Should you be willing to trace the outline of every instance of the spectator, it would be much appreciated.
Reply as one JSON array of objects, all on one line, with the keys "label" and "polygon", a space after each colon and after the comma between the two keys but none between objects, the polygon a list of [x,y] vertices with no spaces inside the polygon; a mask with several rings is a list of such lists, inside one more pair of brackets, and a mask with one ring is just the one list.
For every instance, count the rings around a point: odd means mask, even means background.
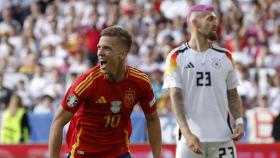
[{"label": "spectator", "polygon": [[161,5],[160,8],[161,12],[163,13],[165,17],[169,19],[173,19],[179,16],[185,17],[189,10],[189,8],[193,3],[194,2],[190,0],[184,1],[186,0],[178,0],[176,1],[164,0]]},{"label": "spectator", "polygon": [[139,47],[137,43],[135,41],[134,43],[133,41],[132,46],[129,53],[128,52],[127,61],[126,60],[127,64],[133,67],[140,67],[138,66],[142,63],[139,59]]},{"label": "spectator", "polygon": [[155,96],[157,100],[161,98],[163,92],[162,91],[163,82],[162,77],[163,79],[163,72],[162,74],[161,70],[157,69],[155,70],[150,74],[151,82]]},{"label": "spectator", "polygon": [[25,29],[29,29],[33,30],[34,27],[37,20],[42,16],[41,11],[41,7],[39,2],[34,2],[36,3],[32,3],[29,7],[30,11],[30,13],[25,19],[23,24],[23,28]]},{"label": "spectator", "polygon": [[30,95],[27,89],[26,88],[26,83],[22,80],[20,80],[16,85],[15,90],[16,94],[20,96],[24,107],[29,110],[33,109],[32,108],[32,100]]},{"label": "spectator", "polygon": [[270,82],[270,86],[271,86],[268,92],[268,100],[270,107],[268,108],[270,108],[277,113],[280,113],[280,74],[276,74],[272,76],[271,75]]},{"label": "spectator", "polygon": [[158,69],[160,69],[160,66],[157,62],[156,64],[155,56],[158,54],[156,54],[154,46],[149,46],[145,48],[145,53],[144,53],[141,55],[143,60],[141,65],[139,65],[139,69],[144,72],[149,74]]},{"label": "spectator", "polygon": [[86,46],[86,54],[88,59],[90,63],[90,66],[94,66],[96,65],[98,60],[97,57],[97,46],[100,36],[100,30],[106,27],[104,26],[99,27],[98,24],[99,16],[97,12],[93,12],[91,16],[91,25],[87,25],[88,28],[83,38],[84,38]]},{"label": "spectator", "polygon": [[64,86],[62,82],[62,77],[63,77],[58,70],[54,69],[51,73],[51,80],[49,84],[45,87],[44,92],[44,93],[49,95],[53,97],[55,99],[61,99],[63,97],[64,93]]},{"label": "spectator", "polygon": [[19,72],[25,74],[29,76],[29,78],[33,78],[32,77],[35,71],[36,65],[36,64],[38,61],[38,59],[36,55],[31,53],[28,53],[26,57],[27,58],[23,58],[26,59],[22,61],[23,63],[21,67],[19,68]]},{"label": "spectator", "polygon": [[70,72],[72,72],[80,74],[86,71],[89,67],[88,63],[84,62],[86,61],[84,57],[84,54],[81,52],[77,52],[74,56],[74,58],[72,58],[71,65],[69,69]]},{"label": "spectator", "polygon": [[21,27],[20,23],[13,18],[12,12],[12,8],[9,7],[5,9],[2,12],[2,16],[3,20],[0,24],[0,25],[5,24],[9,25],[12,29],[13,34],[17,32],[21,31]]},{"label": "spectator", "polygon": [[46,114],[54,112],[54,106],[53,104],[54,98],[48,95],[43,95],[45,96],[42,96],[38,104],[36,105],[35,106],[33,112],[35,114]]},{"label": "spectator", "polygon": [[43,94],[45,88],[49,82],[44,74],[44,68],[42,64],[37,64],[35,67],[35,72],[32,79],[31,78],[29,89],[30,94],[35,104],[36,104],[39,99],[40,98],[44,95]]},{"label": "spectator", "polygon": [[25,29],[24,29],[20,37],[21,37],[20,41],[22,41],[17,44],[19,46],[15,47],[16,49],[17,54],[15,55],[21,59],[25,59],[22,61],[20,61],[20,64],[24,64],[24,61],[29,60],[27,59],[29,54],[37,55],[39,54],[38,51],[36,44],[36,42],[34,37],[33,30],[31,28],[27,28]]},{"label": "spectator", "polygon": [[59,19],[58,14],[57,6],[54,4],[52,3],[48,5],[46,9],[46,13],[42,16],[37,17],[37,19],[34,28],[34,34],[36,38],[36,39],[40,40],[41,39],[47,35],[52,33],[52,31],[50,21],[55,19],[57,20]]},{"label": "spectator", "polygon": [[269,42],[268,40],[270,47],[270,51],[275,55],[280,55],[280,23],[276,26],[275,27],[275,28],[273,32],[273,36],[272,34],[271,38],[269,38]]},{"label": "spectator", "polygon": [[2,115],[1,137],[1,138],[0,142],[6,144],[11,144],[26,143],[28,142],[29,132],[30,129],[29,126],[27,114],[25,109],[23,106],[21,99],[18,95],[14,94],[11,98],[9,105],[5,110]]},{"label": "spectator", "polygon": [[11,55],[9,54],[13,54],[14,48],[14,47],[9,40],[11,36],[12,32],[12,30],[11,26],[10,26],[6,24],[1,24],[0,27],[1,31],[0,32],[1,41],[0,42],[0,58],[2,58]]},{"label": "spectator", "polygon": [[255,101],[257,96],[257,90],[256,83],[252,81],[251,82],[249,71],[248,65],[247,65],[237,62],[236,64],[237,76],[239,81],[239,85],[237,88],[240,95],[244,97],[245,101],[244,99],[246,105],[250,105],[252,106],[250,107],[245,107],[248,108],[252,108],[253,105],[252,105]]},{"label": "spectator", "polygon": [[78,76],[78,74],[74,72],[73,72],[69,74],[68,78],[66,78],[66,89],[70,88],[70,87],[74,82],[77,78]]},{"label": "spectator", "polygon": [[5,109],[8,105],[9,104],[12,93],[12,92],[13,91],[8,88],[4,86],[4,74],[2,73],[0,73],[0,112],[1,110],[1,109]]},{"label": "spectator", "polygon": [[53,105],[52,110],[57,109],[61,98],[63,97],[65,89],[65,84],[64,86],[62,78],[63,76],[58,70],[54,69],[51,73],[51,80],[49,84],[48,83],[44,90],[44,94],[52,97],[54,106]]}]

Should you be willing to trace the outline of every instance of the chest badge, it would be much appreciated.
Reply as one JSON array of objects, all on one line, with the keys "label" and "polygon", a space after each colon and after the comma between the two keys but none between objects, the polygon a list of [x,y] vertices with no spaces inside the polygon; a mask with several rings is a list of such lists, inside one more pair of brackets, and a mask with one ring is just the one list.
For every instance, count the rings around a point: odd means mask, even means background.
[{"label": "chest badge", "polygon": [[121,105],[121,101],[111,101],[111,111],[114,113],[118,113],[120,111]]},{"label": "chest badge", "polygon": [[129,89],[130,90],[126,90],[124,93],[124,100],[126,104],[127,108],[128,108],[134,103],[135,97],[135,90]]},{"label": "chest badge", "polygon": [[211,62],[212,67],[214,67],[216,69],[220,69],[222,67],[221,60],[222,59],[215,58],[210,59],[212,60],[212,64]]}]

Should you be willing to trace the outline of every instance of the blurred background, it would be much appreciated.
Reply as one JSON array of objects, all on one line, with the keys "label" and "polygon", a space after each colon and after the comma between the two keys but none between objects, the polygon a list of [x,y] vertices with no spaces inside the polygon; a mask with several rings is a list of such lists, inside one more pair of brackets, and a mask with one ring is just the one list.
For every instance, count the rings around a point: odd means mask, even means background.
[{"label": "blurred background", "polygon": [[[80,74],[97,64],[97,46],[101,30],[112,25],[120,25],[127,29],[133,36],[133,45],[127,59],[128,64],[141,70],[148,74],[151,80],[156,97],[162,126],[163,144],[172,144],[169,155],[170,158],[174,157],[174,147],[177,131],[176,122],[171,112],[169,99],[166,92],[162,91],[164,65],[167,54],[174,48],[189,40],[189,35],[185,18],[191,5],[196,4],[212,4],[218,17],[218,39],[217,44],[230,50],[232,53],[240,83],[238,90],[243,102],[246,136],[237,143],[238,147],[250,148],[250,144],[271,145],[270,148],[276,157],[280,157],[280,153],[273,152],[278,146],[274,146],[280,139],[280,11],[280,0],[39,0],[0,0],[0,145],[0,158],[5,157],[5,153],[17,153],[16,149],[10,151],[10,144],[22,146],[23,144],[46,149],[42,152],[46,156],[49,128],[54,114],[61,100],[67,89]],[[146,122],[140,108],[136,106],[132,115],[133,129],[131,144],[147,144]],[[251,146],[253,151],[261,146]],[[20,158],[29,157],[18,154]],[[132,150],[138,151],[135,145]],[[34,156],[36,152],[29,154]],[[261,148],[263,151],[270,150]],[[64,133],[68,130],[66,126]],[[168,156],[168,151],[164,152]]]}]

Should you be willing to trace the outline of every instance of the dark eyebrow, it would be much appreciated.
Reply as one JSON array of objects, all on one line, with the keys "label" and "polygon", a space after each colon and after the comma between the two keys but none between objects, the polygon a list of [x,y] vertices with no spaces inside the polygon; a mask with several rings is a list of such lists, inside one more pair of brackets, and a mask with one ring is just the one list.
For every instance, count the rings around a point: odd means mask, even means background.
[{"label": "dark eyebrow", "polygon": [[107,45],[104,45],[102,46],[98,44],[97,47],[98,48],[111,49],[111,47]]},{"label": "dark eyebrow", "polygon": [[207,20],[209,18],[213,18],[217,19],[217,17],[211,14],[209,15],[207,15]]}]

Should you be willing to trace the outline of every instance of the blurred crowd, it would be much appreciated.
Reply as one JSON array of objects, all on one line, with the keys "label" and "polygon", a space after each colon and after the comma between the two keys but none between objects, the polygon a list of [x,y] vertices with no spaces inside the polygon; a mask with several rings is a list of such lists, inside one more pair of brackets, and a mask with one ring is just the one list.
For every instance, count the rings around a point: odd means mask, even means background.
[{"label": "blurred crowd", "polygon": [[[164,143],[175,143],[174,132],[175,121],[170,110],[170,102],[166,92],[161,89],[163,82],[165,59],[169,51],[189,40],[188,26],[185,19],[189,8],[192,4],[213,4],[218,18],[218,28],[217,33],[219,38],[217,44],[228,49],[232,53],[240,83],[238,90],[243,102],[246,127],[247,132],[246,136],[242,141],[246,143],[271,143],[280,139],[279,114],[280,106],[280,0],[119,0],[26,0],[22,1],[14,0],[1,0],[0,13],[0,107],[1,123],[0,136],[4,133],[5,119],[9,118],[5,112],[11,111],[14,116],[18,109],[24,109],[26,113],[46,114],[55,112],[61,99],[70,85],[78,76],[89,68],[97,64],[97,45],[102,29],[112,25],[119,25],[124,27],[133,35],[134,41],[127,59],[128,64],[141,70],[148,74],[151,80],[158,104],[163,126]],[[20,121],[20,125],[28,128],[28,123]],[[25,135],[21,135],[21,143],[23,140]]]}]

